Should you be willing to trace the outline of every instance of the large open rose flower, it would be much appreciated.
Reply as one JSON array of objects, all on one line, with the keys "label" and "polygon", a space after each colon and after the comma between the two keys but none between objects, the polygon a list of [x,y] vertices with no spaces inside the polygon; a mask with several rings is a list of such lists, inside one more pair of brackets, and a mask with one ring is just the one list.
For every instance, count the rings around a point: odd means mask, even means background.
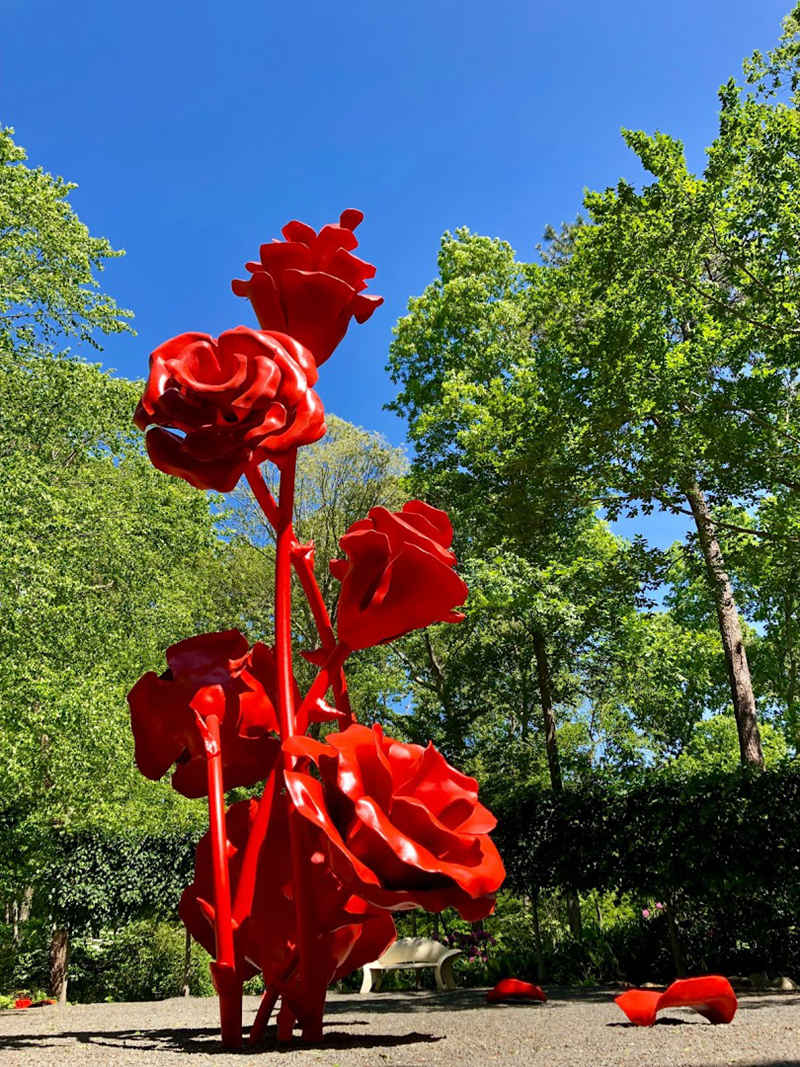
[{"label": "large open rose flower", "polygon": [[146,777],[157,780],[174,764],[178,765],[172,778],[173,787],[189,798],[207,795],[207,764],[201,724],[213,713],[219,719],[224,789],[253,784],[266,777],[279,750],[278,723],[273,697],[276,691],[276,671],[273,651],[258,642],[250,649],[246,638],[237,630],[198,635],[171,646],[166,653],[168,668],[161,676],[148,671],[128,693],[137,766]]},{"label": "large open rose flower", "polygon": [[400,512],[391,512],[383,507],[373,507],[366,518],[351,525],[339,542],[348,559],[330,561],[330,572],[342,583],[337,609],[338,640],[352,649],[361,649],[391,640],[411,630],[441,621],[458,622],[465,617],[452,609],[464,602],[468,592],[467,586],[454,570],[456,558],[450,547],[454,533],[446,513],[416,499],[405,504]]},{"label": "large open rose flower", "polygon": [[232,280],[234,294],[249,298],[263,329],[282,331],[297,339],[311,351],[318,367],[328,358],[343,337],[353,316],[359,323],[365,322],[383,301],[382,297],[363,294],[368,279],[374,276],[376,267],[351,254],[359,243],[353,231],[364,217],[361,211],[350,209],[343,212],[338,225],[326,225],[317,233],[311,226],[296,220],[287,223],[282,230],[285,240],[275,240],[260,247],[260,262],[247,262],[246,269],[252,273],[249,280]]},{"label": "large open rose flower", "polygon": [[146,434],[146,445],[151,460],[159,470],[181,477],[199,489],[232,490],[248,464],[268,459],[278,462],[292,449],[318,440],[325,432],[324,412],[321,400],[312,388],[318,376],[312,354],[292,337],[237,327],[214,338],[202,333],[184,333],[164,343],[151,354],[148,383],[133,420]]},{"label": "large open rose flower", "polygon": [[284,749],[292,755],[311,759],[318,769],[319,779],[303,769],[303,763],[285,774],[290,796],[298,811],[327,836],[332,865],[338,876],[367,901],[391,911],[419,906],[434,912],[453,905],[469,922],[487,916],[493,908],[494,896],[506,875],[502,861],[488,834],[497,823],[491,813],[478,802],[476,781],[453,768],[435,748],[403,743],[384,736],[380,726],[352,725],[345,732],[329,734],[323,743],[301,736],[284,742]]}]

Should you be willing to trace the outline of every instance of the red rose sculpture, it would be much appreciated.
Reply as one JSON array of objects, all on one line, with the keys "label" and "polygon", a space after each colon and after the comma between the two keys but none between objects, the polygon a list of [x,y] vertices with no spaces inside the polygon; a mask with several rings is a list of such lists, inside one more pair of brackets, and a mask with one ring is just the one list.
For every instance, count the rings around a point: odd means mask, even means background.
[{"label": "red rose sculpture", "polygon": [[274,653],[261,643],[250,648],[245,637],[236,630],[195,636],[171,646],[165,653],[169,669],[159,677],[153,672],[146,673],[128,693],[137,766],[147,778],[158,779],[174,764],[178,764],[171,784],[186,797],[199,797],[207,794],[206,757],[201,721],[212,712],[219,718],[224,787],[248,786],[266,777],[278,750],[278,725],[273,699],[276,686]]},{"label": "red rose sculpture", "polygon": [[324,409],[312,387],[318,376],[311,353],[293,338],[279,333],[267,333],[240,327],[222,333],[217,340],[203,333],[184,333],[160,345],[151,355],[148,383],[133,420],[146,432],[146,445],[151,461],[159,470],[181,477],[199,489],[232,490],[247,466],[268,459],[278,462],[299,446],[317,441],[325,432]]},{"label": "red rose sculpture", "polygon": [[[375,268],[353,255],[361,212],[351,210],[318,232],[296,220],[283,227],[284,240],[264,245],[247,281],[233,281],[234,292],[252,300],[262,330],[239,327],[220,334],[182,333],[151,354],[149,379],[135,416],[154,466],[203,490],[232,491],[243,474],[274,536],[274,649],[249,642],[235,629],[180,641],[167,650],[168,671],[143,676],[128,694],[138,767],[155,780],[175,764],[172,785],[188,797],[208,797],[209,832],[198,843],[194,881],[183,894],[179,911],[189,932],[215,957],[210,967],[218,998],[223,1047],[241,1047],[243,981],[261,970],[266,988],[248,1039],[260,1043],[277,1007],[277,1042],[289,1042],[297,1026],[306,1041],[320,1041],[327,985],[379,957],[394,939],[393,911],[421,906],[436,912],[453,905],[469,922],[488,916],[506,872],[489,834],[496,820],[478,801],[477,782],[455,770],[431,744],[426,748],[385,737],[380,726],[355,725],[344,666],[352,651],[376,645],[434,622],[460,622],[468,588],[455,571],[451,525],[446,513],[415,499],[395,513],[376,506],[339,541],[344,555],[329,566],[340,585],[335,618],[314,573],[314,543],[300,544],[294,529],[298,448],[318,440],[325,431],[323,407],[313,388],[321,365],[341,340],[352,318],[364,323],[383,299],[363,293]],[[295,649],[293,578],[295,571],[316,630],[316,641]],[[226,808],[226,790],[264,780],[262,797]],[[294,672],[297,651],[318,671],[301,697]],[[312,724],[325,722],[340,727],[322,742],[305,736]],[[270,486],[259,466],[268,459],[279,468],[279,486]]]},{"label": "red rose sculpture", "polygon": [[725,1024],[731,1022],[736,1012],[738,1004],[736,996],[728,980],[724,976],[710,975],[674,981],[663,993],[647,990],[632,989],[616,997],[615,1002],[633,1024],[640,1026],[650,1026],[654,1024],[658,1011],[672,1007],[690,1007],[714,1024]]},{"label": "red rose sculpture", "polygon": [[348,559],[330,561],[330,571],[342,584],[337,610],[337,629],[340,642],[352,649],[361,649],[389,641],[411,630],[424,627],[434,622],[459,622],[465,617],[452,609],[464,602],[468,592],[467,586],[454,570],[456,558],[450,547],[454,533],[446,513],[419,500],[405,503],[400,512],[391,512],[382,507],[371,508],[367,518],[352,524],[339,543]]},{"label": "red rose sculpture", "polygon": [[[293,897],[288,820],[289,812],[284,798],[273,810],[267,834],[261,846],[249,910],[237,915],[236,946],[236,969],[244,980],[261,970],[267,986],[286,986],[297,963],[297,932]],[[314,965],[317,985],[323,989],[340,976],[376,959],[394,940],[396,935],[392,918],[386,911],[378,910],[350,893],[327,865],[320,862],[324,836],[308,826],[304,861],[311,881],[314,903]],[[205,834],[197,846],[194,883],[184,891],[179,908],[179,914],[196,940],[214,955],[212,848],[210,834]],[[232,892],[238,897],[245,852],[257,815],[258,804],[253,800],[231,805],[225,820]]]},{"label": "red rose sculpture", "polygon": [[287,771],[285,775],[292,801],[302,815],[327,835],[333,867],[341,879],[369,902],[384,908],[398,911],[418,905],[435,912],[451,905],[472,922],[492,912],[494,896],[505,876],[502,860],[488,835],[497,823],[491,813],[477,801],[477,782],[455,770],[431,744],[426,749],[385,737],[379,724],[369,728],[356,724],[341,733],[330,733],[323,743],[301,736],[284,742],[284,750],[291,755],[307,757],[317,765],[321,781],[302,770]]},{"label": "red rose sculpture", "polygon": [[353,231],[364,218],[360,211],[350,209],[342,212],[339,225],[326,225],[318,233],[307,224],[294,220],[283,226],[284,241],[276,240],[260,247],[260,263],[248,262],[245,268],[252,273],[249,280],[233,280],[233,292],[250,300],[262,329],[288,333],[311,351],[318,366],[327,360],[344,335],[353,316],[359,323],[365,322],[383,301],[382,297],[363,294],[368,279],[375,275],[375,267],[351,254],[359,243]]}]

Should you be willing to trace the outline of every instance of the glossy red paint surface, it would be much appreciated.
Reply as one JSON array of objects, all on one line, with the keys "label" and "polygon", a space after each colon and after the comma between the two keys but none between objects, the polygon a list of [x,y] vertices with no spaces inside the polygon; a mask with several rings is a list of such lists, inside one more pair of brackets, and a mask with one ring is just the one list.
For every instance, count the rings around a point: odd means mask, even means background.
[{"label": "glossy red paint surface", "polygon": [[[439,621],[459,622],[468,587],[456,573],[450,521],[444,512],[414,499],[397,512],[375,507],[341,537],[342,558],[330,567],[341,583],[334,628],[315,575],[313,544],[299,543],[292,528],[297,450],[324,434],[324,410],[313,388],[318,372],[354,317],[363,323],[382,299],[362,293],[375,268],[352,255],[360,212],[349,211],[318,233],[298,221],[283,227],[286,240],[263,246],[250,280],[233,286],[254,303],[263,330],[238,327],[219,336],[183,333],[152,353],[148,383],[135,415],[154,466],[201,489],[231,490],[244,475],[275,536],[274,647],[249,643],[236,629],[189,638],[168,648],[166,672],[145,674],[129,693],[136,761],[143,774],[156,780],[174,766],[172,785],[190,798],[208,795],[209,829],[197,846],[194,880],[181,897],[180,914],[190,932],[214,958],[210,968],[219,998],[223,1045],[240,1047],[242,983],[260,971],[267,989],[249,1036],[258,1045],[276,1007],[278,1040],[289,1041],[296,1025],[307,1041],[319,1041],[328,984],[379,957],[396,937],[392,911],[421,906],[435,912],[452,905],[469,921],[488,916],[506,872],[489,835],[496,820],[478,800],[476,782],[450,766],[437,750],[399,742],[353,720],[344,670],[349,654]],[[305,694],[297,689],[292,642],[292,574],[307,599],[320,644],[302,652],[318,673]],[[265,781],[260,799],[225,806],[225,791]],[[280,470],[280,489],[275,500],[258,467],[269,460]],[[323,743],[305,736],[311,724],[323,722],[339,726]]]},{"label": "glossy red paint surface", "polygon": [[288,333],[311,351],[318,366],[327,360],[344,335],[352,318],[363,324],[383,301],[382,297],[364,294],[368,279],[375,275],[375,267],[351,253],[359,245],[354,231],[363,219],[361,211],[350,209],[343,212],[338,225],[326,225],[318,232],[304,223],[294,220],[283,226],[284,240],[275,240],[260,246],[260,261],[245,264],[252,277],[247,280],[233,280],[233,292],[250,300],[262,329]]},{"label": "glossy red paint surface", "polygon": [[339,543],[347,558],[330,562],[331,573],[342,583],[337,610],[338,639],[353,650],[389,641],[414,629],[426,627],[434,622],[460,622],[464,616],[455,610],[467,597],[467,586],[455,572],[456,557],[450,549],[453,532],[447,513],[416,499],[405,504],[399,513],[380,507],[371,508],[368,517],[352,524]]},{"label": "glossy red paint surface", "polygon": [[499,981],[493,989],[488,992],[486,998],[489,1003],[528,1001],[546,1002],[547,996],[539,986],[516,978],[506,978]]},{"label": "glossy red paint surface", "polygon": [[312,387],[318,376],[311,353],[295,340],[280,333],[257,331],[241,326],[221,334],[218,339],[199,333],[184,333],[164,343],[151,354],[148,383],[133,420],[146,432],[146,445],[151,461],[159,470],[183,478],[197,488],[231,491],[249,464],[270,460],[277,462],[303,445],[317,441],[325,432],[323,404]]},{"label": "glossy red paint surface", "polygon": [[172,785],[186,797],[207,796],[207,755],[203,732],[198,723],[212,713],[218,716],[220,725],[224,789],[252,785],[264,777],[277,755],[279,729],[274,701],[276,686],[274,653],[260,642],[251,649],[244,635],[234,630],[196,636],[171,646],[166,653],[168,669],[160,676],[148,671],[128,693],[137,766],[146,777],[157,780],[176,764]]},{"label": "glossy red paint surface", "polygon": [[738,1004],[736,996],[728,980],[724,976],[710,975],[674,981],[663,993],[649,990],[630,990],[615,998],[615,1002],[634,1025],[649,1026],[654,1024],[658,1012],[671,1007],[690,1007],[715,1024],[728,1023],[734,1018]]},{"label": "glossy red paint surface", "polygon": [[435,913],[450,905],[471,921],[486,917],[494,908],[494,895],[506,876],[502,861],[488,834],[497,821],[477,800],[477,782],[452,768],[432,744],[425,749],[385,737],[380,725],[369,728],[355,724],[342,733],[329,734],[323,744],[303,736],[284,743],[284,749],[293,755],[306,757],[317,766],[321,781],[299,770],[285,773],[290,795],[298,811],[327,838],[330,861],[337,873],[373,904],[394,911],[420,906]]}]

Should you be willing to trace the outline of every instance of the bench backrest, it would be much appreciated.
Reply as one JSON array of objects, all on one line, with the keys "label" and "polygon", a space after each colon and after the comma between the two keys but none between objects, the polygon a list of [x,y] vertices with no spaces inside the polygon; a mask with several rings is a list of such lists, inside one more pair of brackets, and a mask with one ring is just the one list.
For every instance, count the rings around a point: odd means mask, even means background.
[{"label": "bench backrest", "polygon": [[400,938],[378,959],[377,963],[385,965],[396,965],[404,962],[413,963],[420,963],[429,962],[435,965],[449,950],[446,946],[432,939],[422,938]]}]

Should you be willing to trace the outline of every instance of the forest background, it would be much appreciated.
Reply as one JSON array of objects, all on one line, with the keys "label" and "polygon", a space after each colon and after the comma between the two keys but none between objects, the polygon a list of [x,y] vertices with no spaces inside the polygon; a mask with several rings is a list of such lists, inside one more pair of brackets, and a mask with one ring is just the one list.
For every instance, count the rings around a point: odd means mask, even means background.
[{"label": "forest background", "polygon": [[[800,9],[773,49],[753,55],[720,92],[718,130],[700,172],[689,169],[681,143],[665,133],[623,132],[645,178],[586,194],[573,222],[547,231],[535,257],[521,261],[506,241],[460,229],[442,236],[435,277],[397,322],[387,364],[396,389],[391,408],[407,424],[410,454],[334,415],[326,439],[302,453],[295,529],[315,543],[323,593],[335,614],[335,584],[327,577],[338,534],[375,504],[397,505],[412,492],[449,511],[470,596],[464,624],[419,633],[353,658],[352,703],[407,740],[433,743],[476,778],[501,820],[497,835],[510,875],[495,916],[472,931],[450,916],[403,921],[464,946],[463,981],[489,981],[505,971],[569,981],[660,979],[698,970],[800,974],[800,835],[792,818],[800,790],[799,482],[800,196]],[[119,253],[81,224],[70,204],[71,186],[28,164],[11,130],[0,133],[0,603],[0,892],[4,922],[0,989],[7,994],[50,986],[65,997],[68,953],[71,996],[90,999],[211,991],[201,952],[189,953],[173,919],[205,818],[203,806],[141,779],[135,769],[124,693],[146,669],[162,669],[163,647],[192,633],[237,626],[253,640],[270,638],[272,543],[247,491],[205,496],[151,468],[130,418],[142,385],[113,375],[85,358],[102,337],[131,331],[131,315],[98,285],[98,272]],[[683,537],[667,547],[648,542],[646,518],[656,512],[682,519]],[[298,600],[295,637],[301,646],[314,638]]]}]

